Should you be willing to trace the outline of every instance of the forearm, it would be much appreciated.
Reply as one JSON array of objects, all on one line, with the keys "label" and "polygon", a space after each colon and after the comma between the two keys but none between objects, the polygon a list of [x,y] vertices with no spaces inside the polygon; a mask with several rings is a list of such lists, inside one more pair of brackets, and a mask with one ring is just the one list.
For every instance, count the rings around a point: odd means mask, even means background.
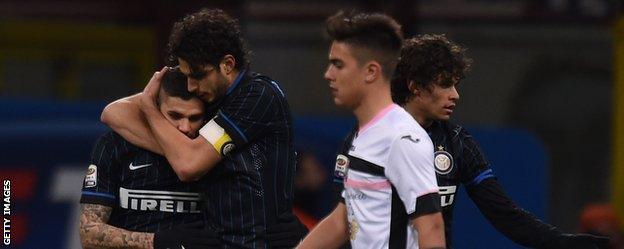
[{"label": "forearm", "polygon": [[144,249],[153,249],[153,233],[148,233],[134,232],[114,227],[110,225],[102,223],[88,223],[86,224],[81,224],[81,238],[82,244],[85,249],[108,248],[121,248]]},{"label": "forearm", "polygon": [[149,249],[153,248],[153,234],[129,231],[106,224],[109,219],[112,212],[112,208],[107,206],[92,204],[81,204],[80,229],[80,235],[83,248],[120,248],[143,249]]},{"label": "forearm", "polygon": [[413,219],[412,222],[413,227],[417,230],[418,237],[417,239],[420,249],[441,249],[446,248],[445,240],[444,225],[442,216],[440,212],[435,212],[437,213],[426,214]]},{"label": "forearm", "polygon": [[173,169],[181,180],[186,181],[196,180],[202,176],[215,165],[220,159],[214,148],[202,137],[191,139],[173,127],[155,107],[144,107],[142,109],[157,142],[163,150],[165,156]]},{"label": "forearm", "polygon": [[144,115],[141,111],[138,102],[139,94],[134,95],[117,100],[107,105],[104,109],[101,115],[101,121],[123,137],[131,143],[143,148],[162,155],[163,154],[163,150],[154,138],[151,130]]},{"label": "forearm", "polygon": [[469,196],[475,203],[482,213],[497,230],[516,243],[525,246],[542,248],[557,241],[562,234],[557,228],[540,220],[533,215],[519,207],[506,195],[498,182],[494,179],[488,179],[475,186],[468,187],[467,190]]},{"label": "forearm", "polygon": [[304,249],[337,248],[343,245],[347,241],[349,234],[346,217],[346,208],[341,202],[332,213],[321,221],[304,239],[296,249]]}]

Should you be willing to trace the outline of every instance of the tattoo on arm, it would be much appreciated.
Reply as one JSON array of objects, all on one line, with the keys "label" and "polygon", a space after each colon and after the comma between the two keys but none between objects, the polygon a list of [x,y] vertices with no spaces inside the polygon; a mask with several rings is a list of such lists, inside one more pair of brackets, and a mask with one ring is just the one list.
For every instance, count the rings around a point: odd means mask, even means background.
[{"label": "tattoo on arm", "polygon": [[124,248],[149,249],[153,248],[153,234],[151,233],[134,232],[115,227],[105,223],[109,220],[113,208],[107,206],[92,204],[81,204],[80,227],[80,234],[82,245],[85,249],[94,248]]}]

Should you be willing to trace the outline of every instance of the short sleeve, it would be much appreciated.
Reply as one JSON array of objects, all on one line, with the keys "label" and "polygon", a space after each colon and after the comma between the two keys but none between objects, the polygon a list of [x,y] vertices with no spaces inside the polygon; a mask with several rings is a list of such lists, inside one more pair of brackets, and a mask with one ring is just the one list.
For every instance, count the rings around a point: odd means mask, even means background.
[{"label": "short sleeve", "polygon": [[90,161],[90,164],[87,169],[83,184],[80,203],[96,204],[114,207],[117,201],[119,184],[118,160],[116,159],[117,149],[118,145],[113,142],[111,136],[106,136],[106,135],[99,138],[93,150]]},{"label": "short sleeve", "polygon": [[241,85],[239,89],[235,90],[225,104],[219,110],[214,120],[231,138],[236,146],[240,147],[264,135],[270,130],[271,126],[276,125],[280,118],[278,112],[279,106],[277,103],[282,96],[272,86],[273,82],[267,82],[263,79],[256,79],[248,84]]},{"label": "short sleeve", "polygon": [[412,218],[416,216],[440,211],[440,202],[438,192],[438,187],[433,162],[433,145],[429,137],[425,135],[418,135],[415,133],[404,133],[395,138],[391,145],[389,153],[388,164],[384,170],[385,175],[390,181],[396,190],[398,195],[404,204],[408,215]]},{"label": "short sleeve", "polygon": [[462,183],[468,186],[476,185],[486,179],[495,177],[495,176],[491,168],[481,149],[471,134],[468,133],[465,129],[461,129],[458,135],[461,151],[460,150],[462,161],[460,167],[462,169],[461,176]]}]

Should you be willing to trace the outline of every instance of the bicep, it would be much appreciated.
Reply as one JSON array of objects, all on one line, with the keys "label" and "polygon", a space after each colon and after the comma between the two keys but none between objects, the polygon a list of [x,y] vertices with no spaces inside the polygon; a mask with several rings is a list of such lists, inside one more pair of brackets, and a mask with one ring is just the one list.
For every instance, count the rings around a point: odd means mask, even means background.
[{"label": "bicep", "polygon": [[279,96],[271,90],[269,86],[260,84],[258,85],[251,85],[243,90],[247,94],[240,94],[233,99],[221,108],[214,119],[216,123],[223,127],[230,136],[237,147],[240,147],[264,135],[269,131],[271,127],[283,123],[278,120],[283,114],[277,114],[281,107],[278,103]]},{"label": "bicep", "polygon": [[417,240],[420,248],[446,248],[445,243],[444,224],[442,216],[440,212],[437,212],[416,217],[411,220],[412,225],[417,232]]},{"label": "bicep", "polygon": [[81,214],[80,218],[81,228],[85,225],[92,223],[107,223],[110,218],[112,211],[112,207],[102,205],[92,204],[81,204]]},{"label": "bicep", "polygon": [[430,229],[437,224],[443,224],[443,220],[442,217],[441,212],[434,212],[436,213],[432,213],[419,216],[416,217],[411,219],[411,223],[414,228],[418,231],[421,232],[426,229]]}]

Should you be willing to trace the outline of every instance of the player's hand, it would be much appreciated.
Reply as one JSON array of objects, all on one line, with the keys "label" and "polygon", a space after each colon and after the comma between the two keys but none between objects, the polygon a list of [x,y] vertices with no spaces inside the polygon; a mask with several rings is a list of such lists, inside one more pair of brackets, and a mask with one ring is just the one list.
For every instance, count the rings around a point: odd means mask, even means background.
[{"label": "player's hand", "polygon": [[164,74],[168,69],[168,67],[163,67],[160,71],[156,71],[145,87],[139,98],[139,101],[142,108],[149,107],[156,107],[156,103],[160,89],[162,79]]},{"label": "player's hand", "polygon": [[189,224],[180,226],[170,230],[165,230],[154,233],[154,242],[153,240],[154,249],[177,249],[181,248],[188,249],[200,249],[221,248],[221,239],[216,233],[209,230],[205,230],[203,226],[203,220]]},{"label": "player's hand", "polygon": [[562,234],[559,238],[559,248],[574,249],[609,249],[609,243],[610,239],[607,237],[599,236],[588,234]]},{"label": "player's hand", "polygon": [[287,223],[282,223],[277,225],[273,225],[268,227],[266,232],[267,240],[269,248],[292,248],[296,247],[303,238],[308,232],[307,228],[295,217],[291,222]]}]

